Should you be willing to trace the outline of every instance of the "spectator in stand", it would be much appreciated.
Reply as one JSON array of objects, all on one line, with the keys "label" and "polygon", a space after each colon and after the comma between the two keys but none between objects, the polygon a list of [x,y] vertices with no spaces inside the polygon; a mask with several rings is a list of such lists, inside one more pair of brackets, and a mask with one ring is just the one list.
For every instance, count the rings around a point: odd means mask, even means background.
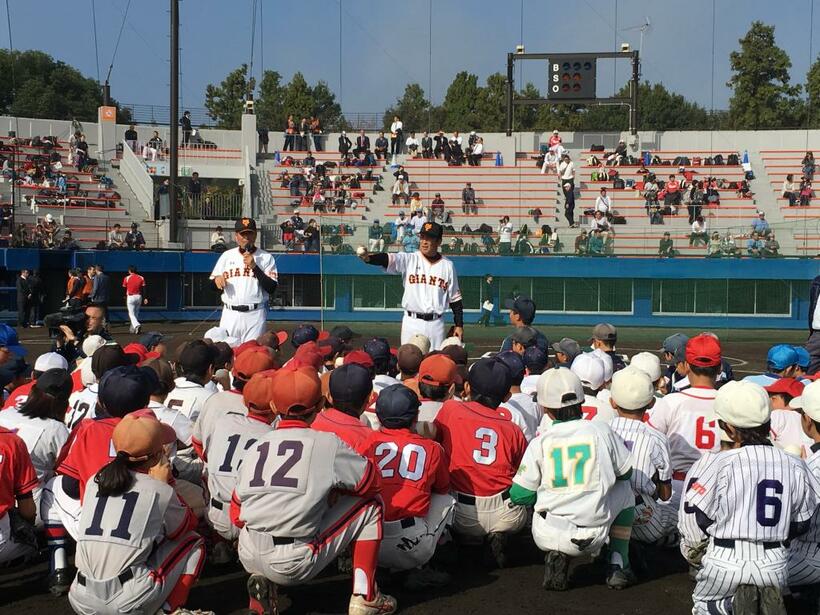
[{"label": "spectator in stand", "polygon": [[133,124],[125,131],[124,138],[126,143],[132,152],[136,152],[138,138],[138,134]]},{"label": "spectator in stand", "polygon": [[774,232],[770,232],[764,243],[762,251],[762,255],[766,257],[774,257],[779,256],[779,252],[780,246],[778,241],[776,240]]},{"label": "spectator in stand", "polygon": [[424,207],[418,192],[413,192],[410,202],[410,210],[411,216],[416,212],[420,213],[423,212],[427,214]]},{"label": "spectator in stand", "polygon": [[396,235],[395,240],[398,244],[401,244],[403,238],[409,221],[406,217],[405,211],[401,210],[398,215],[394,222],[394,227]]},{"label": "spectator in stand", "polygon": [[621,165],[623,160],[627,157],[627,150],[625,142],[622,140],[620,140],[614,151],[606,157],[606,162],[611,165],[617,166]]},{"label": "spectator in stand", "polygon": [[407,150],[411,158],[416,158],[419,156],[419,152],[420,144],[418,140],[415,135],[415,132],[411,132],[409,137],[406,139],[405,144]]},{"label": "spectator in stand", "polygon": [[159,135],[159,131],[154,131],[152,136],[144,147],[142,154],[144,159],[147,160],[156,161],[159,153],[162,151],[162,140]]},{"label": "spectator in stand", "polygon": [[296,127],[296,123],[292,115],[289,115],[286,121],[285,137],[284,142],[283,151],[293,151],[295,145]]},{"label": "spectator in stand", "polygon": [[65,229],[61,238],[59,242],[56,247],[57,249],[66,250],[78,250],[81,248],[77,242],[73,237],[72,231],[69,229]]},{"label": "spectator in stand", "polygon": [[399,201],[403,201],[404,205],[409,205],[409,192],[407,184],[403,177],[399,177],[394,184],[392,191],[392,204],[395,205],[399,204]]},{"label": "spectator in stand", "polygon": [[322,138],[323,131],[320,120],[317,116],[313,116],[310,120],[309,129],[313,139],[314,145],[314,150],[318,152],[323,151]]},{"label": "spectator in stand", "polygon": [[189,145],[192,132],[192,127],[191,116],[190,111],[186,110],[183,114],[179,121],[181,127],[182,135],[182,146],[185,147]]},{"label": "spectator in stand", "polygon": [[504,216],[500,221],[498,232],[499,236],[499,255],[509,255],[511,252],[511,246],[513,226],[510,220],[509,216]]},{"label": "spectator in stand", "polygon": [[697,216],[691,227],[691,232],[689,238],[689,245],[691,246],[706,245],[708,239],[708,235],[705,222],[703,216]]},{"label": "spectator in stand", "polygon": [[812,181],[809,177],[804,177],[803,181],[801,182],[799,194],[799,202],[800,206],[809,206],[813,195]]},{"label": "spectator in stand", "polygon": [[765,237],[770,231],[770,226],[768,222],[765,218],[765,211],[758,211],[758,217],[753,220],[751,224],[752,231],[758,233],[761,237]]},{"label": "spectator in stand", "polygon": [[[444,152],[445,144],[449,150],[449,144],[447,143],[447,139],[444,135],[443,131],[439,130],[435,137],[433,139],[435,143],[433,152],[436,159],[440,159],[444,156]],[[447,160],[446,156],[444,160]]]},{"label": "spectator in stand", "polygon": [[472,186],[468,181],[462,191],[462,210],[464,214],[471,214],[469,213],[477,214],[477,205],[475,191]]},{"label": "spectator in stand", "polygon": [[415,213],[415,215],[411,214],[411,218],[410,223],[412,227],[416,239],[419,239],[421,230],[423,226],[427,223],[428,217],[424,213],[419,211]]},{"label": "spectator in stand", "polygon": [[5,203],[0,210],[0,234],[4,234],[11,235],[13,230],[14,214],[13,209],[10,203]]},{"label": "spectator in stand", "polygon": [[613,228],[608,229],[610,230],[605,230],[601,231],[602,235],[603,243],[603,254],[609,256],[614,255],[615,232]]},{"label": "spectator in stand", "polygon": [[409,174],[403,165],[399,165],[398,169],[393,174],[396,179],[403,178],[405,182],[409,185],[410,183]]},{"label": "spectator in stand", "polygon": [[704,195],[702,182],[696,180],[693,181],[686,200],[689,217],[688,221],[691,225],[697,217],[701,215],[703,205]]},{"label": "spectator in stand", "polygon": [[384,252],[385,243],[384,240],[384,229],[380,223],[379,219],[375,219],[368,230],[368,251],[371,253],[379,253]]},{"label": "spectator in stand", "polygon": [[764,243],[761,239],[759,233],[755,231],[753,231],[746,244],[747,252],[750,256],[758,257],[761,256],[762,251],[764,247]]},{"label": "spectator in stand", "polygon": [[211,235],[210,242],[210,250],[219,253],[225,252],[227,249],[227,242],[225,237],[221,226],[217,226],[215,230]]},{"label": "spectator in stand", "polygon": [[19,274],[16,280],[16,292],[18,323],[18,327],[28,328],[29,324],[29,316],[31,309],[32,294],[28,278],[30,273],[28,269],[22,269]]},{"label": "spectator in stand", "polygon": [[722,238],[720,246],[721,254],[725,256],[730,256],[737,257],[741,256],[740,250],[737,246],[734,238],[732,234],[727,232],[727,234]]},{"label": "spectator in stand", "polygon": [[705,200],[708,204],[713,205],[720,205],[720,196],[718,188],[718,184],[716,178],[710,177],[707,181],[705,185]]},{"label": "spectator in stand", "polygon": [[595,230],[590,233],[590,236],[588,242],[588,254],[591,256],[602,256],[603,254],[604,244],[602,235],[600,230]]},{"label": "spectator in stand", "polygon": [[124,249],[125,245],[125,237],[121,230],[121,225],[116,222],[108,235],[108,249],[114,250],[117,249]]},{"label": "spectator in stand", "polygon": [[562,138],[559,133],[559,132],[556,128],[552,133],[548,140],[548,149],[554,152],[557,146],[562,146]]},{"label": "spectator in stand", "polygon": [[557,173],[559,158],[557,154],[551,149],[545,152],[543,162],[541,166],[541,174],[553,173]]},{"label": "spectator in stand", "polygon": [[299,124],[297,137],[298,143],[298,150],[303,151],[310,151],[310,142],[309,135],[310,129],[308,119],[304,117],[301,119]]},{"label": "spectator in stand", "polygon": [[424,159],[433,159],[433,139],[426,130],[421,140],[421,154]]},{"label": "spectator in stand", "polygon": [[659,243],[658,255],[661,257],[665,257],[670,258],[676,256],[679,252],[673,248],[673,241],[669,232],[664,232],[663,236]]},{"label": "spectator in stand", "polygon": [[321,232],[316,219],[310,219],[304,232],[305,242],[305,252],[319,252],[320,249]]},{"label": "spectator in stand", "polygon": [[596,199],[594,211],[602,213],[605,218],[609,219],[611,215],[612,204],[607,192],[607,187],[601,187],[599,196]]},{"label": "spectator in stand", "polygon": [[484,154],[484,146],[482,137],[476,137],[476,141],[470,148],[468,157],[468,161],[471,166],[480,166],[480,164]]},{"label": "spectator in stand", "polygon": [[369,155],[370,153],[370,139],[366,135],[364,130],[360,130],[360,133],[356,140],[356,147],[353,151],[354,155],[364,154]]},{"label": "spectator in stand", "polygon": [[582,230],[580,234],[576,237],[574,245],[576,255],[586,255],[588,252],[588,245],[589,239],[588,234],[586,230]]},{"label": "spectator in stand", "polygon": [[673,215],[677,213],[677,210],[681,203],[681,184],[676,178],[674,174],[670,174],[668,180],[664,187],[665,191],[664,202],[665,207],[667,207],[671,209]]},{"label": "spectator in stand", "polygon": [[402,246],[404,252],[409,253],[418,251],[420,243],[418,236],[412,227],[407,228],[402,240]]},{"label": "spectator in stand", "polygon": [[194,209],[194,215],[201,215],[201,212],[197,211],[200,205],[202,192],[202,183],[197,172],[193,172],[188,184],[189,205]]},{"label": "spectator in stand", "polygon": [[52,214],[48,212],[41,222],[43,232],[46,246],[50,248],[54,247],[56,240],[56,236],[59,231],[59,226],[56,220]]},{"label": "spectator in stand", "polygon": [[384,131],[380,131],[378,136],[375,142],[375,147],[374,152],[377,160],[386,160],[388,152],[388,142],[384,135]]},{"label": "spectator in stand", "polygon": [[392,156],[402,153],[403,135],[403,124],[399,116],[396,114],[390,128],[391,135],[390,152]]},{"label": "spectator in stand", "polygon": [[562,183],[562,188],[565,199],[564,210],[565,208],[565,216],[570,228],[577,228],[574,218],[575,199],[573,183],[568,182]]},{"label": "spectator in stand", "polygon": [[804,157],[801,163],[802,167],[802,174],[805,178],[811,182],[816,168],[813,152],[809,151]]},{"label": "spectator in stand", "polygon": [[593,216],[590,220],[589,224],[591,232],[596,230],[607,231],[611,228],[608,220],[604,217],[603,213],[599,211],[595,211]]},{"label": "spectator in stand", "polygon": [[431,202],[431,213],[433,217],[436,221],[439,221],[439,217],[443,219],[444,215],[444,211],[445,203],[441,197],[440,193],[435,193],[434,199]]},{"label": "spectator in stand", "polygon": [[564,184],[570,183],[573,192],[574,192],[575,168],[568,153],[562,155],[558,168],[559,180]]},{"label": "spectator in stand", "polygon": [[450,165],[459,166],[463,165],[465,158],[461,143],[461,136],[456,136],[450,140],[449,144],[450,146],[450,158],[449,163]]},{"label": "spectator in stand", "polygon": [[302,167],[310,172],[312,172],[316,165],[316,160],[309,150],[302,162]]},{"label": "spectator in stand", "polygon": [[342,159],[346,157],[352,145],[351,140],[347,136],[345,131],[342,131],[338,139],[338,150]]},{"label": "spectator in stand", "polygon": [[799,193],[795,184],[793,174],[787,174],[782,185],[781,196],[787,199],[789,206],[797,205]]},{"label": "spectator in stand", "polygon": [[25,223],[18,223],[15,228],[14,234],[11,241],[13,247],[26,247],[30,245],[30,238],[28,229]]},{"label": "spectator in stand", "polygon": [[139,223],[133,222],[129,231],[126,235],[125,240],[128,249],[137,250],[143,250],[146,246],[146,241],[143,234],[139,229]]},{"label": "spectator in stand", "polygon": [[707,257],[720,257],[722,254],[722,241],[719,233],[715,230],[709,240],[707,247]]}]

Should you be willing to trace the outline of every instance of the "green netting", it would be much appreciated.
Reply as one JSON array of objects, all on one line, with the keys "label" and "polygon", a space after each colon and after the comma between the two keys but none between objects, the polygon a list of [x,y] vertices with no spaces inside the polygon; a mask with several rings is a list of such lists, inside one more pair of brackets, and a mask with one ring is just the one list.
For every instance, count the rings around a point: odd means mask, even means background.
[{"label": "green netting", "polygon": [[599,307],[598,311],[605,312],[631,312],[633,304],[633,281],[630,279],[601,279],[599,282]]},{"label": "green netting", "polygon": [[534,278],[532,283],[533,291],[532,297],[540,311],[563,311],[564,307],[564,294],[565,280],[561,278]]},{"label": "green netting", "polygon": [[385,308],[384,279],[380,276],[355,276],[353,279],[353,309],[370,308]]}]

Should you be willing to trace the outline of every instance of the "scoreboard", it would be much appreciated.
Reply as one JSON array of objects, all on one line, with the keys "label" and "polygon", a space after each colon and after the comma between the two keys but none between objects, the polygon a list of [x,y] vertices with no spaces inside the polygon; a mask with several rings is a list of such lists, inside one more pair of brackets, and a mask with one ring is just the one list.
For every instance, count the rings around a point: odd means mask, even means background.
[{"label": "scoreboard", "polygon": [[548,93],[547,98],[551,100],[572,99],[596,99],[596,74],[597,64],[595,58],[581,57],[570,55],[553,55],[548,59]]}]

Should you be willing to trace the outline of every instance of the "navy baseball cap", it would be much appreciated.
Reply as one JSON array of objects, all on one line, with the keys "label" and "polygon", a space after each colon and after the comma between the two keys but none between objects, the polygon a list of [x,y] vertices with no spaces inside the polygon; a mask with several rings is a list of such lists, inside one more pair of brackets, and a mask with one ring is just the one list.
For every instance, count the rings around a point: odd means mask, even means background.
[{"label": "navy baseball cap", "polygon": [[291,335],[291,344],[296,348],[305,343],[312,341],[317,341],[319,338],[319,332],[314,325],[306,324],[301,324],[294,329]]},{"label": "navy baseball cap", "polygon": [[331,330],[330,335],[341,340],[345,343],[349,343],[353,339],[361,337],[359,333],[354,332],[351,328],[345,325],[340,325],[335,327]]},{"label": "navy baseball cap", "polygon": [[662,345],[661,352],[669,353],[674,356],[675,360],[682,362],[685,358],[685,348],[689,338],[684,333],[676,333],[665,338]]},{"label": "navy baseball cap", "polygon": [[798,354],[791,345],[783,344],[778,344],[769,349],[767,356],[767,364],[777,370],[784,370],[791,366],[798,364],[799,358]]},{"label": "navy baseball cap", "polygon": [[22,357],[26,355],[28,351],[20,344],[16,330],[7,324],[0,324],[0,347],[5,347],[10,351],[20,357]]},{"label": "navy baseball cap", "polygon": [[531,298],[524,296],[520,296],[514,299],[507,299],[505,302],[505,308],[509,309],[518,313],[523,322],[528,325],[534,321],[536,310],[536,306],[534,302]]},{"label": "navy baseball cap", "polygon": [[139,338],[138,342],[145,347],[148,351],[152,351],[159,343],[168,341],[171,338],[155,331],[151,331],[144,334]]},{"label": "navy baseball cap", "polygon": [[73,386],[73,382],[71,377],[67,370],[59,368],[53,368],[42,373],[36,380],[34,385],[37,389],[46,393],[54,397],[67,399],[71,394]]},{"label": "navy baseball cap", "polygon": [[324,356],[332,356],[338,354],[344,350],[345,346],[345,342],[341,339],[335,336],[331,336],[316,342]]},{"label": "navy baseball cap", "polygon": [[376,402],[376,414],[383,427],[392,428],[408,427],[417,418],[420,406],[420,400],[415,392],[403,384],[394,384],[385,388],[380,392]]},{"label": "navy baseball cap", "polygon": [[121,417],[128,413],[144,408],[148,405],[151,393],[159,387],[159,380],[156,372],[149,367],[138,367],[130,365],[117,367],[107,371],[100,380],[99,387],[98,400],[109,414],[116,417]]},{"label": "navy baseball cap", "polygon": [[521,355],[513,351],[504,351],[495,356],[496,358],[507,366],[510,371],[513,381],[514,382],[523,378],[525,370],[525,364]]},{"label": "navy baseball cap", "polygon": [[0,365],[0,387],[4,387],[18,378],[22,377],[26,377],[30,374],[32,370],[31,366],[27,364],[23,357],[14,355],[9,357],[7,361]]},{"label": "navy baseball cap", "polygon": [[370,370],[360,364],[347,364],[334,369],[331,373],[329,384],[329,392],[333,402],[352,403],[360,406],[368,399],[372,391],[373,385]]},{"label": "navy baseball cap", "polygon": [[531,372],[539,372],[539,373],[545,369],[547,364],[547,355],[542,349],[537,346],[531,346],[525,350],[523,357],[523,361],[526,368]]},{"label": "navy baseball cap", "polygon": [[469,370],[468,381],[472,393],[484,395],[497,400],[501,400],[509,393],[512,383],[512,376],[509,369],[503,362],[496,358],[486,358],[475,362]]},{"label": "navy baseball cap", "polygon": [[388,342],[383,338],[373,338],[364,343],[363,350],[373,359],[374,363],[379,363],[388,361],[391,355],[390,346]]}]

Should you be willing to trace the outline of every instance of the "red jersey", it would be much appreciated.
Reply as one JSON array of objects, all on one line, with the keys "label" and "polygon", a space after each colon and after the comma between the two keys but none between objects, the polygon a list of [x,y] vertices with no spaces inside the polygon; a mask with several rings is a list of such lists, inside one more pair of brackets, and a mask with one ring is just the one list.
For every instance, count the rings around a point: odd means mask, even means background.
[{"label": "red jersey", "polygon": [[365,425],[358,419],[333,408],[329,408],[318,414],[311,425],[313,429],[324,432],[333,433],[349,446],[355,450],[359,450],[362,444],[369,436],[373,431],[369,426]]},{"label": "red jersey", "polygon": [[27,399],[31,392],[31,390],[36,381],[32,380],[16,388],[12,391],[2,407],[2,410],[13,408],[19,409]]},{"label": "red jersey", "polygon": [[80,369],[77,369],[70,374],[73,383],[72,390],[72,394],[83,390],[85,386],[82,381],[82,373]]},{"label": "red jersey", "polygon": [[382,496],[385,506],[385,520],[392,521],[413,517],[423,517],[428,513],[431,493],[446,494],[449,490],[450,481],[447,463],[442,447],[437,443],[416,434],[407,429],[390,429],[383,427],[378,431],[372,431],[358,452],[368,458],[381,473]]},{"label": "red jersey", "polygon": [[72,431],[57,460],[56,469],[57,474],[69,476],[79,481],[80,485],[80,500],[84,495],[86,482],[90,479],[116,456],[113,446],[112,439],[113,430],[120,421],[120,418],[107,417],[99,419],[83,419]]},{"label": "red jersey", "polygon": [[23,440],[13,432],[4,428],[0,428],[0,518],[4,517],[10,509],[16,505],[16,498],[30,494],[39,483],[27,448]]},{"label": "red jersey", "polygon": [[145,286],[145,280],[140,274],[128,274],[123,280],[122,286],[126,289],[127,295],[141,295],[143,287]]},{"label": "red jersey", "polygon": [[527,442],[520,428],[512,422],[509,411],[501,407],[495,410],[486,407],[476,402],[463,402],[449,399],[443,405],[434,422],[437,432],[437,437],[449,459],[449,469],[453,491],[483,497],[491,496],[506,491],[511,485],[527,446]]}]

